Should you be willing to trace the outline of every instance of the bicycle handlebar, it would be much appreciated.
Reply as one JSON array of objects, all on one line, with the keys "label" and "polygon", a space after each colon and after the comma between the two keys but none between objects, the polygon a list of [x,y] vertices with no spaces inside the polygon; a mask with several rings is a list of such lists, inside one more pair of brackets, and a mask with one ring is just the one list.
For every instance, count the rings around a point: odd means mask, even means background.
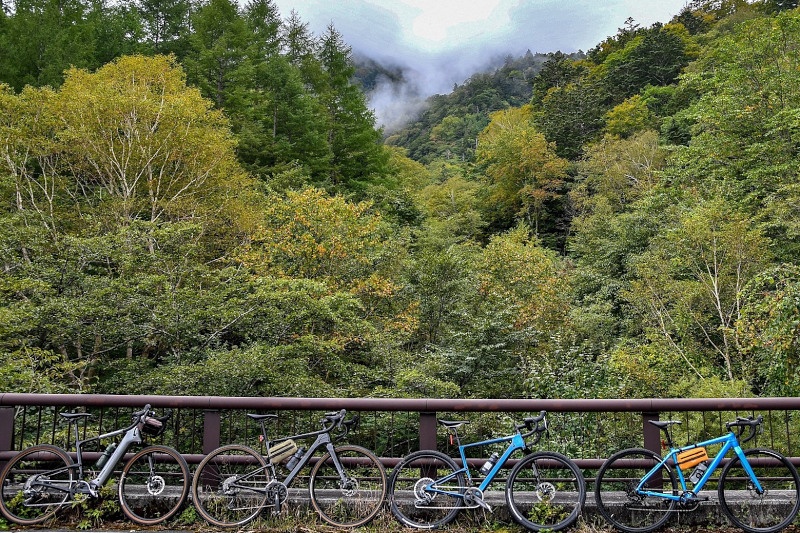
[{"label": "bicycle handlebar", "polygon": [[[538,416],[526,418],[523,419],[523,424],[515,424],[515,429],[520,432],[523,439],[527,439],[535,434],[535,438],[531,444],[536,444],[540,440],[543,433],[547,431],[548,428],[546,418],[547,411],[542,410]],[[527,433],[522,433],[522,429],[527,429]]]},{"label": "bicycle handlebar", "polygon": [[763,433],[763,418],[762,414],[757,417],[750,416],[746,417],[737,417],[737,421],[726,423],[726,429],[732,432],[734,431],[730,428],[738,427],[739,428],[736,434],[739,439],[744,432],[746,428],[750,428],[750,434],[744,439],[739,441],[741,445],[753,439],[756,435],[756,433]]}]

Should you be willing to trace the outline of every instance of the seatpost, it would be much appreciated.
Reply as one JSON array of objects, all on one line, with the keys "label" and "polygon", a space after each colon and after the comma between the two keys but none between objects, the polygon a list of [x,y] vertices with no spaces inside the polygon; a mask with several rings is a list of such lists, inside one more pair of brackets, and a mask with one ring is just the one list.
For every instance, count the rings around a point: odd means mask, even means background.
[{"label": "seatpost", "polygon": [[458,434],[457,429],[456,427],[450,429],[455,436],[456,444],[459,448],[461,446],[460,443],[460,438]]},{"label": "seatpost", "polygon": [[667,444],[670,449],[674,448],[669,430],[669,426],[665,426],[667,427],[662,428],[665,434]]},{"label": "seatpost", "polygon": [[269,453],[268,451],[270,446],[269,439],[266,430],[265,420],[259,420],[260,423],[264,440],[265,448],[266,446],[267,453]]}]

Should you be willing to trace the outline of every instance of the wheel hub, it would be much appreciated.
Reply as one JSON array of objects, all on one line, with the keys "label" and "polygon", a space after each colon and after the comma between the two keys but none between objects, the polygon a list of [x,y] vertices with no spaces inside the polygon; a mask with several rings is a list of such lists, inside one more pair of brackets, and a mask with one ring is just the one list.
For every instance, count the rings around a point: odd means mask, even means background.
[{"label": "wheel hub", "polygon": [[147,490],[149,494],[153,496],[157,496],[161,494],[164,490],[166,485],[165,481],[163,477],[159,475],[154,475],[149,478],[147,485]]},{"label": "wheel hub", "polygon": [[536,496],[540,502],[550,502],[555,497],[556,489],[552,483],[548,482],[542,482],[537,485],[535,492]]},{"label": "wheel hub", "polygon": [[340,482],[340,486],[343,492],[346,497],[352,497],[356,495],[359,487],[359,483],[357,479],[353,478],[347,478],[347,480],[343,482]]},{"label": "wheel hub", "polygon": [[426,491],[426,487],[434,483],[433,479],[425,477],[418,480],[414,487],[414,493],[415,497],[418,502],[426,503],[430,503],[433,499],[435,497],[435,493]]}]

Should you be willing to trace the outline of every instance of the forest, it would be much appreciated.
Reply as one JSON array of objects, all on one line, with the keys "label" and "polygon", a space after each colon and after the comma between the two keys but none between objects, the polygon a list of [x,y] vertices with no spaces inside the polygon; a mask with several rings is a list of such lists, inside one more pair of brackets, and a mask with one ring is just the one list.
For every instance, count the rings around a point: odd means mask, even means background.
[{"label": "forest", "polygon": [[796,0],[692,0],[673,20],[644,28],[629,18],[615,34],[582,54],[554,52],[511,58],[494,72],[477,73],[449,94],[429,98],[427,111],[387,137],[376,125],[350,47],[333,25],[315,36],[296,12],[280,14],[271,0],[135,0],[0,0],[0,391],[256,396],[496,398],[600,398],[797,396],[800,392],[800,16]]}]

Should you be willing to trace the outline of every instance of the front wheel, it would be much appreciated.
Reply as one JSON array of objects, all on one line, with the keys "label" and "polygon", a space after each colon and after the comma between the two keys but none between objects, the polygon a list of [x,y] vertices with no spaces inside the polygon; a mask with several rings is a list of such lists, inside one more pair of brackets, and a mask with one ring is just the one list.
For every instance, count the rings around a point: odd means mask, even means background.
[{"label": "front wheel", "polygon": [[196,470],[192,484],[192,496],[195,507],[200,515],[210,524],[220,527],[236,527],[246,524],[255,518],[266,504],[267,494],[267,486],[271,480],[265,460],[254,450],[244,445],[228,445],[215,450],[205,457]]},{"label": "front wheel", "polygon": [[156,445],[144,448],[133,456],[124,467],[118,487],[119,497],[123,512],[133,522],[143,525],[156,525],[173,517],[179,512],[186,498],[190,483],[189,469],[183,457],[175,450],[165,446]]},{"label": "front wheel", "polygon": [[463,500],[466,484],[464,473],[449,456],[440,452],[423,450],[408,455],[393,469],[389,484],[389,495],[391,511],[400,522],[406,526],[422,529],[434,529],[445,525],[452,521],[465,505]]},{"label": "front wheel", "polygon": [[746,458],[763,490],[759,492],[747,472],[740,458],[736,456],[725,466],[720,477],[718,491],[720,503],[724,513],[734,525],[749,533],[774,533],[792,523],[800,508],[800,481],[797,470],[784,456],[777,452],[766,449],[751,449],[744,452]]},{"label": "front wheel", "polygon": [[580,515],[586,496],[585,482],[582,473],[575,463],[566,457],[556,452],[543,451],[530,454],[518,462],[512,470],[506,483],[505,495],[507,503],[514,519],[521,525],[533,531],[548,530],[558,531],[571,525]]},{"label": "front wheel", "polygon": [[73,461],[65,451],[55,446],[47,445],[37,445],[22,451],[8,463],[0,476],[0,511],[8,520],[21,525],[32,525],[39,524],[52,517],[59,508],[65,504],[73,487]]},{"label": "front wheel", "polygon": [[336,527],[358,527],[369,523],[380,511],[386,494],[387,480],[385,470],[380,461],[371,451],[358,446],[348,445],[334,448],[334,453],[343,468],[341,475],[337,469],[334,458],[327,452],[316,464],[310,474],[309,489],[312,505],[323,520]]},{"label": "front wheel", "polygon": [[[661,461],[661,457],[654,452],[646,449],[626,449],[615,454],[605,461],[598,472],[595,485],[595,497],[598,510],[605,519],[616,528],[628,533],[646,533],[659,528],[669,519],[677,501],[658,495],[665,494],[678,496],[678,485],[674,472],[666,463],[654,470]],[[636,489],[643,481],[642,491],[647,491],[647,496]]]}]

